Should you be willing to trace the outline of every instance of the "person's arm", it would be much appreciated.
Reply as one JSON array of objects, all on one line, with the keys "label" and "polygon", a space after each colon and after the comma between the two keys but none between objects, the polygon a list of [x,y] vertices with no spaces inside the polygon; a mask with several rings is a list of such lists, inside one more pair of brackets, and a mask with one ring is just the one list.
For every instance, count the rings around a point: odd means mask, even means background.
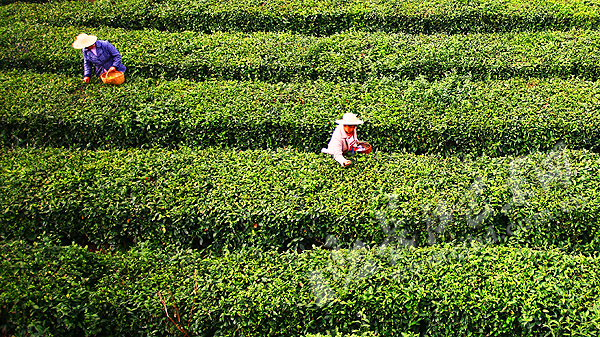
[{"label": "person's arm", "polygon": [[92,73],[92,64],[86,57],[85,49],[82,49],[83,58],[84,62],[83,64],[84,70],[84,74],[83,79],[85,83],[89,83],[89,79]]},{"label": "person's arm", "polygon": [[334,159],[335,160],[343,166],[346,166],[352,163],[343,156],[342,147],[341,141],[340,140],[339,144],[334,144],[333,148],[332,149],[332,155]]},{"label": "person's arm", "polygon": [[344,139],[340,135],[339,129],[336,129],[328,145],[328,151],[338,163],[343,166],[347,166],[351,164],[351,161],[346,159],[343,155],[343,143]]}]

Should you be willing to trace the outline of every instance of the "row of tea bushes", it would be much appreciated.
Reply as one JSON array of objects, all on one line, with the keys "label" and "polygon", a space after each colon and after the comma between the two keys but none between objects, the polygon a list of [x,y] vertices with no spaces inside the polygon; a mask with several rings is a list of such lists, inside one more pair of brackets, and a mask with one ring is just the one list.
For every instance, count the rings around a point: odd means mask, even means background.
[{"label": "row of tea bushes", "polygon": [[5,72],[0,74],[0,132],[4,146],[63,146],[77,148],[104,148],[202,146],[227,146],[242,149],[273,148],[291,146],[315,152],[326,146],[337,119],[341,118],[342,112],[354,112],[367,122],[359,128],[359,136],[387,152],[402,152],[453,155],[459,154],[516,155],[549,150],[561,140],[571,149],[585,148],[595,150],[600,149],[600,87],[598,83],[580,80],[542,79],[518,79],[476,82],[462,76],[449,76],[441,80],[390,81],[380,80],[361,83],[337,83],[325,82],[281,83],[217,81],[206,82],[146,80],[134,78],[122,86],[112,87],[98,84],[84,85],[80,78],[48,74]]},{"label": "row of tea bushes", "polygon": [[117,248],[144,241],[157,245],[173,243],[186,247],[206,247],[213,251],[253,246],[262,249],[306,248],[336,243],[345,246],[361,241],[368,245],[384,245],[390,242],[401,242],[413,246],[427,246],[435,243],[476,240],[512,246],[535,247],[552,247],[587,252],[599,249],[599,155],[583,151],[574,151],[558,148],[547,153],[536,153],[523,157],[479,158],[471,160],[382,153],[353,157],[354,165],[344,169],[328,155],[300,152],[292,149],[272,151],[237,151],[213,148],[197,149],[183,148],[175,151],[161,149],[116,151],[97,151],[50,149],[2,150],[0,158],[0,236],[7,238],[32,238],[53,233],[65,241]]},{"label": "row of tea bushes", "polygon": [[216,257],[205,257],[197,252],[169,247],[154,250],[142,245],[126,253],[114,255],[91,253],[76,245],[64,247],[54,246],[47,240],[31,246],[21,241],[0,243],[0,317],[9,335],[81,336],[85,335],[114,336],[170,336],[178,334],[177,327],[189,335],[252,336],[294,336],[335,333],[360,335],[364,331],[370,335],[427,336],[521,336],[528,335],[595,336],[600,330],[600,262],[598,258],[544,251],[478,245],[440,246],[418,249],[391,247],[386,249],[314,250],[301,254],[245,250]]},{"label": "row of tea bushes", "polygon": [[322,38],[288,33],[216,33],[207,35],[194,32],[168,33],[154,30],[130,31],[109,28],[57,27],[12,23],[0,27],[0,70],[22,69],[82,76],[82,53],[72,48],[71,44],[79,33],[86,32],[111,41],[122,54],[124,64],[129,67],[128,76],[140,76],[154,78],[184,78],[196,80],[216,79],[229,80],[262,80],[274,83],[297,80],[362,81],[387,77],[393,79],[424,77],[439,78],[450,72],[472,75],[474,79],[504,79],[514,77],[548,77],[597,79],[600,72],[597,47],[600,43],[600,31],[574,30],[566,32],[553,32],[449,35],[443,34],[417,35],[358,32],[346,32]]},{"label": "row of tea bushes", "polygon": [[171,31],[194,31],[208,33],[216,31],[283,31],[314,35],[327,35],[351,29],[414,33],[446,33],[566,30],[577,28],[597,29],[599,22],[600,14],[596,3],[584,1],[541,1],[521,0],[513,1],[491,0],[474,2],[424,1],[391,2],[387,1],[369,2],[358,0],[340,2],[331,0],[309,1],[297,1],[281,0],[264,2],[250,1],[209,1],[175,0],[161,1],[129,0],[116,2],[107,0],[90,1],[53,1],[42,4],[19,2],[0,8],[0,17],[10,17],[15,21],[65,26],[114,27],[139,30],[148,28]]}]

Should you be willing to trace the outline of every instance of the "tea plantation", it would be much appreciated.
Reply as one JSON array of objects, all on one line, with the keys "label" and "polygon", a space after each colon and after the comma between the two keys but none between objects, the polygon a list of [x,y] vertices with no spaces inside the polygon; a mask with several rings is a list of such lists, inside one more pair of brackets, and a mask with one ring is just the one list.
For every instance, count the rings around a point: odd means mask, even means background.
[{"label": "tea plantation", "polygon": [[[90,0],[0,0],[0,336],[598,336],[600,329],[600,0],[368,0]],[[104,85],[97,77],[84,85],[82,55],[70,45],[82,31],[115,44],[128,69],[122,86]],[[346,169],[322,152],[344,112],[355,112],[364,122],[357,135],[374,146],[372,154],[351,156],[353,164]]]}]

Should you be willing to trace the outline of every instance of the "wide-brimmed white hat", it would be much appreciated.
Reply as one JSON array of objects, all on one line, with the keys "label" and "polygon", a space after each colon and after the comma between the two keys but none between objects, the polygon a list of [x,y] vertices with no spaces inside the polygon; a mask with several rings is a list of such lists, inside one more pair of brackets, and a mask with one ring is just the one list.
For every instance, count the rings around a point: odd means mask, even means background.
[{"label": "wide-brimmed white hat", "polygon": [[89,47],[97,41],[97,37],[93,35],[88,35],[84,33],[80,33],[76,38],[72,45],[75,49],[81,49]]},{"label": "wide-brimmed white hat", "polygon": [[357,116],[353,113],[345,113],[342,119],[340,120],[336,120],[337,125],[338,124],[345,125],[358,125],[363,124],[363,121],[357,118]]}]

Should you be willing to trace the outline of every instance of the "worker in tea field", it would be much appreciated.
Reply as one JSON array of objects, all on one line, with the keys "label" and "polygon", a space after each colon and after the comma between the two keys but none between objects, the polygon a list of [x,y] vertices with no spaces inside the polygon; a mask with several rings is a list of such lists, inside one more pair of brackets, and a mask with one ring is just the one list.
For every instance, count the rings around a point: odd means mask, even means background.
[{"label": "worker in tea field", "polygon": [[367,153],[371,153],[371,145],[366,142],[360,142],[357,138],[357,126],[364,123],[362,120],[358,119],[356,115],[352,113],[344,113],[342,120],[336,120],[337,126],[332,135],[327,148],[321,149],[321,152],[332,155],[335,160],[345,167],[350,165],[352,162],[344,157],[344,154]]},{"label": "worker in tea field", "polygon": [[92,73],[92,66],[94,66],[96,75],[99,76],[106,73],[110,73],[116,71],[123,73],[126,71],[126,67],[121,63],[121,55],[113,45],[107,41],[103,40],[98,40],[96,36],[83,33],[78,35],[72,45],[76,49],[82,49],[84,64],[84,74],[83,81],[88,84]]}]

